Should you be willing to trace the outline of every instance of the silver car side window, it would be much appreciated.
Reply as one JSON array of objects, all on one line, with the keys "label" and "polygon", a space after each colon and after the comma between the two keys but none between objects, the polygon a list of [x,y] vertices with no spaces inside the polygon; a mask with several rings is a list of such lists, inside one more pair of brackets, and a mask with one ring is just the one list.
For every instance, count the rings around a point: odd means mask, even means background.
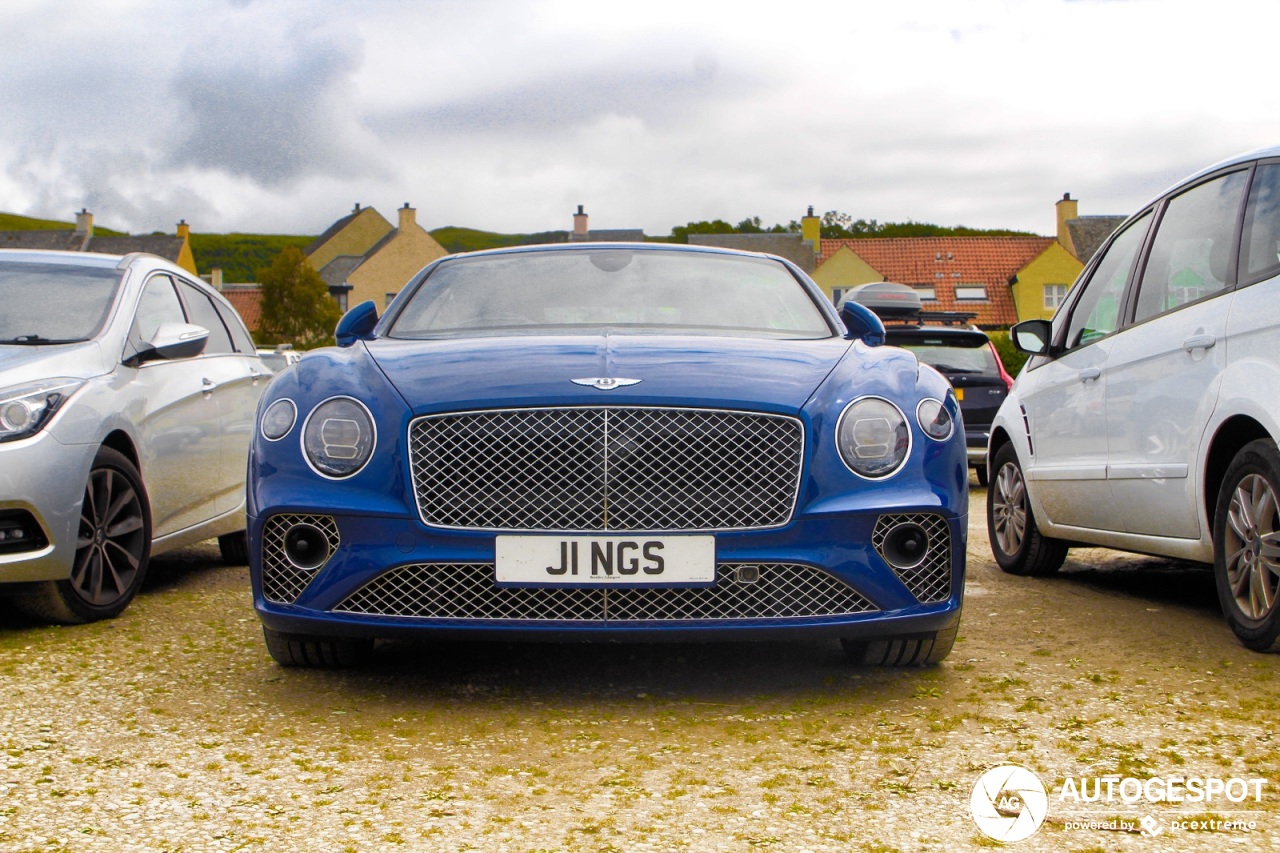
[{"label": "silver car side window", "polygon": [[132,337],[135,342],[149,341],[162,323],[185,323],[186,319],[172,281],[167,275],[155,275],[147,281],[140,297],[135,317]]},{"label": "silver car side window", "polygon": [[1235,228],[1248,172],[1239,171],[1209,181],[1171,198],[1157,228],[1139,286],[1135,322],[1141,321],[1221,291],[1228,283]]},{"label": "silver car side window", "polygon": [[1250,193],[1245,217],[1243,243],[1244,252],[1241,261],[1240,280],[1250,282],[1272,277],[1280,274],[1280,164],[1265,164],[1257,169]]},{"label": "silver car side window", "polygon": [[1150,223],[1152,215],[1148,212],[1131,224],[1110,243],[1105,254],[1096,266],[1081,296],[1074,305],[1065,343],[1067,350],[1086,345],[1115,331],[1119,325],[1121,307],[1126,285]]}]

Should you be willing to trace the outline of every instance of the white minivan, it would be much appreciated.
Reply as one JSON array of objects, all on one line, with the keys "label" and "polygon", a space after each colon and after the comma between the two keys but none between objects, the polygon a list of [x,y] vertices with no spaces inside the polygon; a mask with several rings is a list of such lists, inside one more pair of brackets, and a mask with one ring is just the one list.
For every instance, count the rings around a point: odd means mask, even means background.
[{"label": "white minivan", "polygon": [[1280,648],[1280,342],[1280,146],[1231,158],[1181,182],[1127,220],[1093,258],[1052,321],[1030,320],[1013,326],[1013,343],[1032,356],[994,419],[989,448],[988,526],[995,559],[1007,573],[1039,576],[1057,571],[1073,543],[1214,563],[1222,611],[1244,645],[1262,652]]}]

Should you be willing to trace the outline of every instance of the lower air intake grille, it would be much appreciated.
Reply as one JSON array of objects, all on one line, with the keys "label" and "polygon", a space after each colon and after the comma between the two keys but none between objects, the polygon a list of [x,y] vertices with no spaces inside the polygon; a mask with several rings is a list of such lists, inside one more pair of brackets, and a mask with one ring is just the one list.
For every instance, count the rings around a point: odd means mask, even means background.
[{"label": "lower air intake grille", "polygon": [[[337,549],[341,542],[335,521],[331,516],[286,514],[271,517],[264,526],[262,537],[262,581],[264,598],[275,603],[289,604],[295,601],[315,576],[318,570]],[[304,525],[318,529],[325,536],[328,552],[320,564],[310,569],[298,567],[286,554],[285,539],[290,530],[300,525]]]},{"label": "lower air intake grille", "polygon": [[498,587],[492,564],[413,564],[392,569],[376,578],[335,606],[334,611],[371,615],[441,619],[613,622],[776,619],[848,615],[876,610],[873,604],[848,585],[821,569],[797,564],[723,564],[718,566],[716,585],[702,588],[562,588]]},{"label": "lower air intake grille", "polygon": [[[927,513],[883,515],[878,518],[872,534],[872,543],[879,555],[883,558],[920,603],[944,602],[951,596],[951,538],[949,528],[943,516]],[[904,560],[903,555],[893,553],[893,533],[909,527],[921,531],[924,538],[924,548],[918,560]]]}]

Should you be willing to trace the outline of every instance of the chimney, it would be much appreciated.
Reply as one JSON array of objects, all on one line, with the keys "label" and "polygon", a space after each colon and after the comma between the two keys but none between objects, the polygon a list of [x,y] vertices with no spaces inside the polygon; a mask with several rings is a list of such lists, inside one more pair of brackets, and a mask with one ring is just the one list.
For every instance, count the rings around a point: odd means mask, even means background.
[{"label": "chimney", "polygon": [[353,208],[352,215],[358,214],[361,209],[360,203],[356,202]]},{"label": "chimney", "polygon": [[583,239],[587,236],[589,231],[588,224],[588,216],[584,211],[583,205],[578,205],[577,211],[573,216],[573,239]]},{"label": "chimney", "polygon": [[812,246],[815,253],[820,253],[821,227],[821,219],[814,214],[814,209],[812,205],[809,205],[806,216],[801,219],[801,232],[802,240],[809,242]]},{"label": "chimney", "polygon": [[181,238],[188,239],[190,235],[189,226],[184,219],[177,222],[176,231],[176,235]]},{"label": "chimney", "polygon": [[1068,221],[1078,218],[1078,201],[1071,198],[1068,191],[1060,201],[1056,202],[1057,236],[1058,242],[1072,254],[1076,254],[1074,248],[1067,225]]},{"label": "chimney", "polygon": [[213,267],[210,272],[210,284],[215,290],[222,291],[223,289],[223,270],[219,267]]},{"label": "chimney", "polygon": [[76,214],[75,234],[82,235],[86,238],[92,236],[93,230],[93,215],[85,208]]},{"label": "chimney", "polygon": [[406,201],[402,208],[399,209],[399,229],[402,231],[416,225],[416,209],[411,207]]}]

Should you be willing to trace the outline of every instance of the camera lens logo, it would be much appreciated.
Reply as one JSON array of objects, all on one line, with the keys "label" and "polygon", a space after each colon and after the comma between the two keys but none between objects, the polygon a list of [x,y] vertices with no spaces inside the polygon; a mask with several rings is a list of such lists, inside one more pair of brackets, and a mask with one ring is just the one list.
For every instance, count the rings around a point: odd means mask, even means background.
[{"label": "camera lens logo", "polygon": [[971,809],[976,825],[985,835],[1002,842],[1014,842],[1026,839],[1038,831],[1047,814],[1048,796],[1043,784],[1033,772],[1016,765],[1004,765],[992,769],[983,774],[973,788],[971,799]]}]

